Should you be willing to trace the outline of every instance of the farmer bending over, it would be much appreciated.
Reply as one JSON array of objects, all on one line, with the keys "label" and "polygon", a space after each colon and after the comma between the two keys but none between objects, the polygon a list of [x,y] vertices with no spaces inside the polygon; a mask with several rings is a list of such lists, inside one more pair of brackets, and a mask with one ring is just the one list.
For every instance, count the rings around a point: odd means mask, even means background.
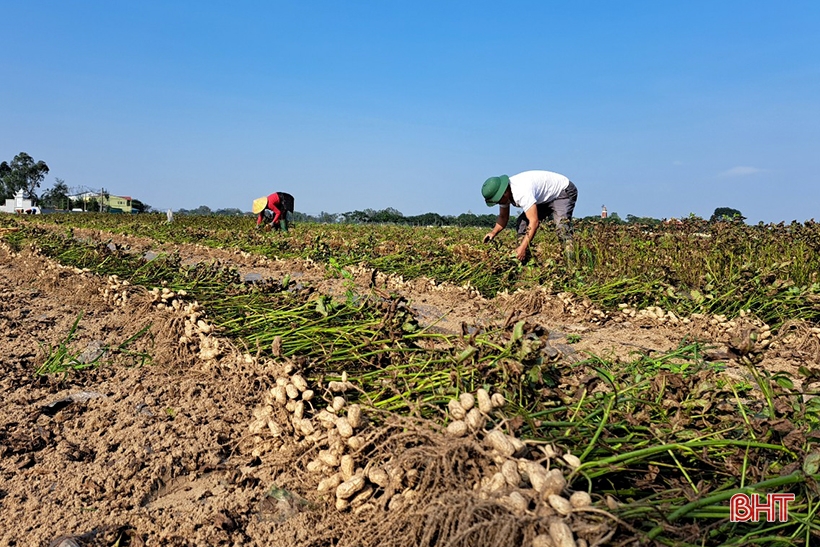
[{"label": "farmer bending over", "polygon": [[523,262],[528,254],[529,245],[536,233],[541,222],[549,218],[556,224],[557,232],[567,254],[572,254],[572,216],[577,197],[577,188],[567,177],[557,173],[540,170],[531,170],[509,177],[505,175],[488,178],[482,186],[482,194],[488,206],[499,205],[499,214],[494,228],[483,237],[485,243],[494,239],[508,224],[511,204],[524,210],[516,222],[516,229],[521,241],[516,250],[516,257]]},{"label": "farmer bending over", "polygon": [[288,230],[288,213],[294,211],[294,198],[289,194],[282,192],[275,192],[266,197],[261,197],[253,201],[252,212],[258,215],[257,222],[257,228],[261,227],[265,221],[265,217],[272,218],[269,224],[267,224],[268,229],[272,228],[278,230],[281,228],[284,232]]}]

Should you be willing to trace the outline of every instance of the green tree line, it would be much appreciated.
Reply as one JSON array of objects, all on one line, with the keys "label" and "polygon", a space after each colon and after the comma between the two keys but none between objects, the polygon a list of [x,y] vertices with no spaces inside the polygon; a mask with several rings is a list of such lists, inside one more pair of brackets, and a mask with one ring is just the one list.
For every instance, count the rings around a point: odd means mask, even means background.
[{"label": "green tree line", "polygon": [[[56,183],[39,198],[36,192],[49,170],[48,165],[42,160],[37,162],[25,152],[21,152],[10,162],[0,162],[0,198],[7,199],[22,189],[25,197],[42,206],[57,209],[71,209],[77,207],[90,211],[101,211],[105,208],[95,199],[74,201],[69,198],[69,189],[64,180],[56,177]],[[396,209],[389,207],[381,210],[368,209],[337,213],[322,212],[318,215],[296,212],[291,216],[294,222],[326,223],[389,224],[420,226],[470,226],[492,228],[495,224],[497,217],[495,213],[479,215],[469,212],[458,215],[441,215],[433,212],[406,216]],[[663,220],[650,217],[641,217],[629,214],[624,221],[615,211],[604,219],[598,216],[585,217],[581,220],[608,223],[654,225],[661,224]],[[179,209],[176,214],[205,215],[238,215],[247,214],[236,208],[227,208],[214,211],[207,206],[202,205],[193,210]],[[727,207],[717,207],[709,221],[741,221],[746,220],[739,210]],[[132,207],[138,212],[148,212],[152,207],[132,198]],[[517,215],[511,215],[508,226],[513,226]]]}]

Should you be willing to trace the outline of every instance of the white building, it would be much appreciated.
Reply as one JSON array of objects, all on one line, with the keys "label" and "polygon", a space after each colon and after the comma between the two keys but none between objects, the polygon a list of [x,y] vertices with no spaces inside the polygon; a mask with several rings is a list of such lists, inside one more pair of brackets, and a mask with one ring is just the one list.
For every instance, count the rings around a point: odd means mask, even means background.
[{"label": "white building", "polygon": [[17,213],[21,214],[26,213],[34,213],[39,214],[40,212],[39,208],[34,206],[33,205],[31,200],[23,198],[23,190],[19,190],[12,199],[6,199],[5,205],[0,205],[0,212],[9,213]]}]

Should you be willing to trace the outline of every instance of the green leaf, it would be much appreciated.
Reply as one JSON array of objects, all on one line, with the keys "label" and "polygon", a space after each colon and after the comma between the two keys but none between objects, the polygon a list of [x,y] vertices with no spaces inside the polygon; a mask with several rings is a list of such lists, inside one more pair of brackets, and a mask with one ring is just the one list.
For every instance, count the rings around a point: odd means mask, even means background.
[{"label": "green leaf", "polygon": [[816,475],[820,469],[820,450],[814,450],[806,456],[804,460],[803,467],[803,471],[808,475]]},{"label": "green leaf", "polygon": [[530,383],[538,384],[543,382],[543,378],[541,368],[540,366],[532,366],[527,372],[527,376]]},{"label": "green leaf", "polygon": [[457,355],[455,359],[456,363],[461,363],[470,358],[477,353],[478,349],[472,346],[469,346],[464,350]]},{"label": "green leaf", "polygon": [[790,389],[790,390],[794,388],[794,384],[791,379],[783,375],[779,375],[775,378],[775,382],[781,387],[785,389]]},{"label": "green leaf", "polygon": [[515,342],[519,340],[523,337],[524,333],[523,329],[526,321],[522,320],[515,324],[513,331],[512,337],[511,338],[511,342]]},{"label": "green leaf", "polygon": [[328,316],[328,309],[326,303],[326,297],[322,296],[317,301],[315,310],[319,313],[326,317]]}]

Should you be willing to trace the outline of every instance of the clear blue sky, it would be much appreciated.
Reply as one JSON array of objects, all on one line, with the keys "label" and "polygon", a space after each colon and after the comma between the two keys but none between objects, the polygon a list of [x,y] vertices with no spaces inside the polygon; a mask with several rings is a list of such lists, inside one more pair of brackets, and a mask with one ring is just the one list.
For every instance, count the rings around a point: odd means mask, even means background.
[{"label": "clear blue sky", "polygon": [[0,160],[10,161],[21,150],[51,166],[41,192],[60,178],[70,186],[104,187],[114,194],[131,195],[157,208],[234,207],[249,211],[252,199],[277,190],[294,194],[298,211],[312,213],[393,207],[406,214],[490,212],[480,197],[480,184],[489,176],[541,168],[566,174],[580,188],[576,217],[598,214],[602,204],[623,216],[679,217],[692,213],[708,217],[717,206],[739,208],[751,222],[820,218],[820,1],[698,1],[374,1],[84,1],[0,0]]}]

